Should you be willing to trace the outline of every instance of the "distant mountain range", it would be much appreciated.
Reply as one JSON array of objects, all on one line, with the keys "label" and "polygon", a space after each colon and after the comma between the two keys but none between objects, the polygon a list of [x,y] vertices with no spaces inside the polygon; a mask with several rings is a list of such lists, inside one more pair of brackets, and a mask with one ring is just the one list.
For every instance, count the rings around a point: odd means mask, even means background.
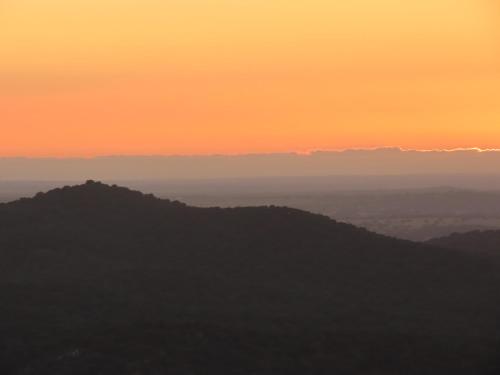
[{"label": "distant mountain range", "polygon": [[500,230],[488,230],[484,231],[474,231],[463,233],[455,233],[449,236],[433,239],[428,242],[429,244],[446,248],[465,251],[479,255],[488,256],[491,260],[491,257],[500,259]]},{"label": "distant mountain range", "polygon": [[473,149],[421,151],[392,148],[379,149],[361,149],[338,151],[316,151],[306,154],[289,153],[273,154],[186,156],[117,156],[89,158],[0,158],[0,180],[81,180],[91,176],[105,180],[138,180],[248,178],[304,176],[372,176],[423,175],[499,175],[500,150],[483,150]]},{"label": "distant mountain range", "polygon": [[389,238],[321,216],[294,209],[273,206],[225,209],[191,207],[176,201],[164,200],[124,188],[90,181],[83,185],[57,189],[0,206],[0,373],[48,375],[87,374],[390,374],[494,374],[498,367],[500,300],[500,266],[474,254]]}]

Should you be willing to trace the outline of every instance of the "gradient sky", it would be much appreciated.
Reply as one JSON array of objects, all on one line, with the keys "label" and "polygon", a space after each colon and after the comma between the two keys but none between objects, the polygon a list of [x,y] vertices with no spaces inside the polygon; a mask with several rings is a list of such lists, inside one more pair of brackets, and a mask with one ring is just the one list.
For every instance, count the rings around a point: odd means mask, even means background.
[{"label": "gradient sky", "polygon": [[274,152],[385,146],[424,149],[467,147],[500,148],[500,0],[348,0],[1,0],[0,8],[0,156],[85,156],[119,154],[194,154]]}]

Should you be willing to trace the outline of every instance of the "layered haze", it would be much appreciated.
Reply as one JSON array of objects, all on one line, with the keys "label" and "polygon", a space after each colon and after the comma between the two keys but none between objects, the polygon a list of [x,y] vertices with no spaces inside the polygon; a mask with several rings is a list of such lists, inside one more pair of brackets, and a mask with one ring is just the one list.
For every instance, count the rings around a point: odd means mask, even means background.
[{"label": "layered haze", "polygon": [[369,150],[360,149],[337,151],[318,151],[306,154],[289,153],[236,155],[150,156],[116,156],[85,158],[0,158],[0,180],[83,180],[87,178],[94,178],[106,180],[179,180],[279,177],[357,176],[402,176],[415,175],[417,181],[429,176],[440,176],[453,184],[452,175],[471,176],[470,180],[477,179],[482,175],[494,176],[500,174],[500,150],[490,150],[469,149],[446,151],[426,151],[404,150],[397,148],[384,148]]}]

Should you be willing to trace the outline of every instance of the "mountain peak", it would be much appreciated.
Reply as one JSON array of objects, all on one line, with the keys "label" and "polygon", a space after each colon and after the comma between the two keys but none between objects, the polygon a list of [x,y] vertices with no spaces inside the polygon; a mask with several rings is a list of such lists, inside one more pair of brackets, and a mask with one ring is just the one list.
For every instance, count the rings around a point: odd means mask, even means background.
[{"label": "mountain peak", "polygon": [[[5,204],[0,204],[0,223],[3,218],[14,222],[22,223],[28,220],[38,220],[42,222],[51,222],[61,226],[68,222],[80,222],[95,223],[108,220],[115,221],[134,221],[136,217],[142,217],[144,221],[150,218],[165,215],[181,215],[187,206],[181,202],[158,198],[151,194],[147,194],[124,187],[106,184],[100,181],[88,180],[82,184],[57,188],[44,192],[37,193],[33,198],[25,198]],[[119,227],[118,223],[115,229]]]},{"label": "mountain peak", "polygon": [[127,195],[130,197],[152,197],[152,195],[146,195],[138,191],[131,190],[131,189],[114,185],[109,185],[99,181],[88,180],[84,183],[79,185],[67,186],[60,188],[56,188],[45,193],[38,193],[35,197],[50,197],[72,195],[96,195],[96,197],[101,194],[114,195]]},{"label": "mountain peak", "polygon": [[82,184],[62,187],[53,189],[46,192],[39,192],[32,198],[24,198],[7,204],[10,206],[22,205],[26,207],[34,205],[40,208],[46,207],[73,208],[79,207],[83,209],[112,207],[143,206],[141,205],[150,206],[161,201],[160,205],[169,204],[174,203],[166,199],[160,199],[151,194],[147,194],[124,187],[106,184],[102,182],[93,180],[88,180]]}]

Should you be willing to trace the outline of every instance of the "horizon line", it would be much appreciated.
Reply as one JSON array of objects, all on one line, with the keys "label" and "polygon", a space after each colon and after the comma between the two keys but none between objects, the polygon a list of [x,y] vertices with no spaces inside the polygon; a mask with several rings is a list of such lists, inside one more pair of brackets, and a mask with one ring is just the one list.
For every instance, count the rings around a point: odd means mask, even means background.
[{"label": "horizon line", "polygon": [[13,159],[40,160],[90,160],[112,158],[183,158],[214,157],[241,157],[262,156],[287,155],[303,157],[314,156],[315,154],[326,153],[339,154],[347,152],[363,152],[392,151],[406,153],[416,152],[417,153],[447,153],[464,152],[493,153],[500,152],[500,148],[463,147],[451,148],[422,149],[408,148],[397,146],[380,146],[376,147],[361,147],[330,149],[313,149],[302,151],[264,152],[230,153],[211,153],[189,154],[107,154],[84,156],[86,155],[76,156],[59,156],[55,155],[39,156],[0,156],[0,160]]}]

